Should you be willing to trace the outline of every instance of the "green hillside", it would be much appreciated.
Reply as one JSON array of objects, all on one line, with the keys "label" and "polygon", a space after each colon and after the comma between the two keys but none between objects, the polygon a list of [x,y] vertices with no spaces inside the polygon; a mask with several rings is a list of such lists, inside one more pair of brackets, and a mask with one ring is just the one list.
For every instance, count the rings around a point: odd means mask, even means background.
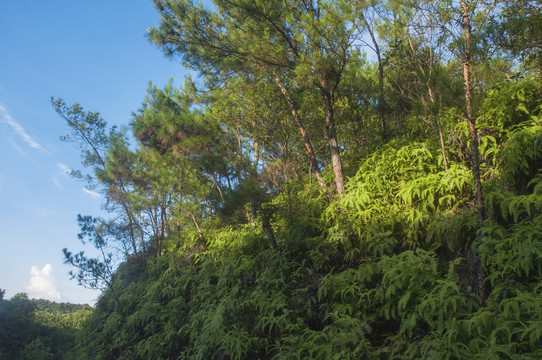
[{"label": "green hillside", "polygon": [[148,30],[149,39],[165,53],[201,75],[196,82],[188,77],[182,87],[149,85],[147,97],[126,128],[110,128],[98,114],[53,98],[53,108],[72,130],[64,139],[80,147],[84,168],[72,174],[106,197],[108,217],[78,216],[82,242],[98,249],[98,259],[64,248],[66,262],[74,265],[73,279],[104,292],[77,334],[73,359],[542,359],[542,74],[540,5],[530,1],[302,1],[218,0],[198,6],[187,0],[153,1],[162,18],[159,26]]},{"label": "green hillside", "polygon": [[85,321],[92,311],[91,306],[66,303],[58,303],[42,299],[28,299],[27,295],[23,293],[17,294],[10,299],[4,299],[5,290],[0,290],[0,359],[5,360],[17,359],[27,360],[72,359],[77,356],[73,352],[77,334]]}]

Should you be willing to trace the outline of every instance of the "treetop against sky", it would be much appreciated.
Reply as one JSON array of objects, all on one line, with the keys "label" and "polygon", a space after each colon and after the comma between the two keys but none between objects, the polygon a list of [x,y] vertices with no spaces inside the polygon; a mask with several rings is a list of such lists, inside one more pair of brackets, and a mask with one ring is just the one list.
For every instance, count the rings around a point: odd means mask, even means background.
[{"label": "treetop against sky", "polygon": [[1,2],[0,8],[0,146],[0,288],[6,289],[6,299],[23,290],[31,297],[41,297],[57,301],[92,303],[98,294],[84,289],[68,279],[69,266],[63,264],[62,247],[76,248],[80,245],[77,235],[79,231],[76,220],[77,214],[100,214],[101,195],[84,188],[84,184],[67,175],[71,169],[81,168],[79,151],[74,144],[62,143],[58,138],[68,132],[65,124],[54,111],[49,101],[51,96],[64,98],[69,105],[79,101],[88,111],[99,111],[108,124],[127,125],[130,121],[132,112],[136,110],[144,99],[149,80],[161,86],[172,77],[176,86],[183,81],[185,70],[177,63],[165,59],[159,50],[146,40],[146,28],[158,24],[159,18],[151,2],[146,0],[84,3],[65,0],[51,2]]}]

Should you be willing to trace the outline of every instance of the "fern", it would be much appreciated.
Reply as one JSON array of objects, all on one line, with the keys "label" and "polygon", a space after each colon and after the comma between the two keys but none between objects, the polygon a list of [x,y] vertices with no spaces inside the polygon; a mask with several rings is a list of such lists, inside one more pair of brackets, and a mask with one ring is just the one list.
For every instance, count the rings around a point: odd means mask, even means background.
[{"label": "fern", "polygon": [[[447,213],[451,214],[466,206],[472,192],[472,176],[468,168],[452,162],[447,172],[439,166],[441,155],[440,149],[430,142],[409,144],[393,143],[376,152],[362,163],[356,175],[348,181],[346,194],[338,205],[331,204],[323,214],[324,223],[328,228],[330,238],[340,243],[347,249],[352,246],[350,242],[353,236],[360,240],[360,247],[356,247],[358,257],[368,254],[375,256],[391,253],[399,245],[410,247],[437,248],[442,242],[430,243],[433,238],[429,233],[429,225],[437,217]],[[349,254],[357,254],[353,250],[349,250]],[[394,239],[402,239],[401,243]]]}]

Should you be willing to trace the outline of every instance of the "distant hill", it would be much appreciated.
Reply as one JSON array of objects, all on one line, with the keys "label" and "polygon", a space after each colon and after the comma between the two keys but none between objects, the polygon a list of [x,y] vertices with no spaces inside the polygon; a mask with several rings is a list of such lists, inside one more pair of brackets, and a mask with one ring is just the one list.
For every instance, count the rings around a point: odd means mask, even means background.
[{"label": "distant hill", "polygon": [[76,312],[85,309],[92,310],[92,307],[87,304],[75,304],[67,302],[60,302],[60,303],[44,299],[31,299],[30,301],[36,306],[36,310],[40,311],[44,311],[52,313],[56,313],[67,314]]},{"label": "distant hill", "polygon": [[0,360],[21,359],[39,359],[43,360],[66,359],[73,358],[75,340],[79,330],[87,317],[92,313],[93,308],[88,305],[65,303],[58,303],[43,299],[29,299],[25,293],[18,293],[8,300],[3,298],[6,291],[0,290]]}]

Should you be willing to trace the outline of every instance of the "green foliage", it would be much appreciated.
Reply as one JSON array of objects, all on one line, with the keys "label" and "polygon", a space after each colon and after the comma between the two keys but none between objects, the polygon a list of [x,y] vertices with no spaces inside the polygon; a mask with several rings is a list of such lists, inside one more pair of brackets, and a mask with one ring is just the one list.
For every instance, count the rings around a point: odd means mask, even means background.
[{"label": "green foliage", "polygon": [[542,157],[542,128],[541,119],[533,116],[529,122],[523,126],[511,131],[509,138],[505,146],[506,151],[502,152],[501,160],[503,163],[503,170],[502,179],[516,190],[521,193],[525,192],[530,186],[539,183],[539,180],[532,179],[539,174]]},{"label": "green foliage", "polygon": [[[151,155],[157,161],[135,166],[134,176],[150,176],[131,196],[132,208],[138,209],[156,188],[169,186],[183,196],[192,196],[190,206],[184,201],[171,221],[181,228],[193,220],[201,227],[165,232],[166,250],[142,263],[139,257],[128,257],[112,277],[118,297],[108,288],[79,328],[74,357],[80,359],[396,359],[468,359],[509,358],[526,359],[542,357],[542,291],[542,216],[541,129],[535,106],[527,106],[528,112],[511,110],[531,100],[516,97],[495,113],[496,104],[502,104],[497,93],[491,93],[480,113],[480,127],[486,130],[478,145],[485,160],[484,200],[488,217],[481,228],[474,213],[472,175],[455,137],[462,129],[458,126],[449,133],[448,170],[444,166],[441,144],[432,138],[418,141],[405,137],[372,148],[353,166],[358,170],[349,178],[344,195],[331,200],[307,174],[279,172],[271,175],[270,154],[262,155],[261,172],[250,167],[253,148],[237,166],[245,162],[233,184],[225,187],[223,204],[207,205],[194,181],[175,189],[173,178],[182,174],[171,168],[192,159],[183,156]],[[475,246],[485,269],[486,296],[480,299],[469,287],[469,251]],[[256,201],[271,214],[267,221],[276,239],[276,247],[270,246],[263,218],[253,212]],[[46,354],[48,344],[45,340],[28,347]],[[36,316],[46,322],[57,320],[38,311]],[[523,85],[503,90],[515,95]],[[199,154],[194,148],[183,147],[190,156]],[[191,211],[202,211],[202,216],[187,218]],[[449,111],[446,126],[454,125]]]},{"label": "green foliage", "polygon": [[540,71],[539,67],[542,62],[540,55],[540,50],[542,47],[542,29],[541,24],[542,16],[540,12],[539,4],[535,1],[506,1],[503,10],[503,17],[504,21],[500,22],[496,21],[491,24],[488,35],[492,37],[498,46],[508,51],[522,60],[523,64]]},{"label": "green foliage", "polygon": [[28,360],[50,360],[54,359],[54,355],[51,353],[51,349],[44,344],[40,338],[34,340],[27,345],[26,345],[22,352],[23,359]]},{"label": "green foliage", "polygon": [[[517,27],[520,12],[527,14],[529,29],[535,29],[532,2],[441,2],[413,1],[369,2],[215,1],[213,6],[185,0],[154,1],[162,22],[148,34],[169,55],[182,55],[186,63],[203,73],[205,81],[197,86],[188,78],[183,89],[175,89],[171,82],[161,90],[152,84],[131,125],[138,145],[130,146],[125,131],[108,131],[97,113],[85,113],[79,105],[68,108],[61,100],[53,101],[54,109],[67,121],[73,133],[65,140],[78,140],[91,180],[106,196],[105,208],[115,215],[111,220],[80,217],[81,237],[103,251],[101,261],[65,251],[67,261],[81,270],[75,277],[88,285],[106,285],[95,309],[72,312],[35,310],[23,296],[7,303],[0,291],[0,312],[25,324],[36,322],[69,342],[67,331],[76,330],[75,348],[64,356],[81,359],[530,359],[542,358],[542,139],[540,79],[498,50],[524,32]],[[1,356],[60,357],[58,348],[44,331],[8,333],[0,316]],[[466,122],[463,65],[471,65],[472,108],[467,113],[475,130]],[[536,43],[537,34],[531,34],[512,54],[539,59],[525,44]],[[472,48],[465,47],[466,26],[457,26],[465,14],[458,5],[464,4],[472,32]],[[510,32],[501,33],[500,45],[482,37],[509,25]],[[114,271],[108,245],[117,245],[121,263]],[[343,174],[349,176],[343,193],[331,185]],[[368,61],[362,50],[369,45],[377,55],[378,62]],[[482,180],[482,191],[475,194],[474,181]]]},{"label": "green foliage", "polygon": [[439,236],[443,233],[434,228],[436,220],[447,217],[464,210],[470,197],[472,176],[463,164],[451,163],[447,171],[443,170],[442,155],[432,141],[421,143],[391,143],[374,153],[362,162],[356,175],[348,181],[347,192],[340,203],[331,205],[323,214],[331,237],[337,239],[358,256],[366,254],[388,254],[400,247],[411,247],[437,248],[449,239]]},{"label": "green foliage", "polygon": [[30,300],[25,293],[19,293],[8,300],[0,298],[0,359],[41,359],[45,360],[62,359],[72,359],[75,355],[72,351],[76,335],[82,327],[85,321],[92,311],[89,305],[79,305],[67,303],[55,303],[47,300],[37,299]]},{"label": "green foliage", "polygon": [[35,316],[33,303],[28,299],[27,295],[23,293],[19,293],[8,300],[4,299],[0,300],[0,358],[4,359],[15,359],[21,349],[35,336],[36,330],[34,323]]},{"label": "green foliage", "polygon": [[[473,296],[466,296],[460,280],[464,265],[460,257],[450,262],[433,250],[403,250],[395,245],[384,251],[372,253],[354,266],[349,258],[337,259],[335,239],[311,238],[301,232],[286,239],[277,250],[268,249],[260,231],[248,225],[236,228],[225,227],[209,238],[206,252],[200,254],[196,263],[178,258],[163,259],[147,269],[144,280],[128,286],[122,299],[130,314],[124,321],[111,313],[96,311],[90,323],[96,324],[93,333],[82,337],[88,345],[104,358],[178,358],[203,359],[214,357],[237,359],[270,357],[276,359],[327,358],[439,358],[445,354],[451,359],[527,356],[538,357],[540,341],[540,301],[538,281],[541,269],[538,249],[540,221],[539,183],[538,176],[531,182],[532,194],[503,196],[498,208],[505,223],[498,225],[485,224],[480,251],[493,289],[484,307]],[[430,217],[425,233],[430,241],[451,235],[435,230],[435,226],[457,232],[461,227],[470,228],[471,216],[458,213],[452,207],[463,206],[458,199],[468,198],[468,173],[460,181],[452,170],[448,178],[438,170],[439,165],[425,143],[406,146],[394,145],[370,158],[372,167],[362,164],[356,178],[351,179],[352,191],[361,188],[388,207],[416,207]],[[368,171],[387,176],[392,187],[397,181],[403,185],[427,179],[428,187],[435,189],[433,199],[421,191],[408,195],[389,196]],[[367,220],[379,219],[381,223],[393,213],[374,212],[365,214]],[[410,222],[402,216],[395,214],[394,227]],[[515,219],[513,214],[521,207],[533,208]],[[372,242],[392,236],[375,232]],[[455,196],[451,202],[438,201],[449,193]],[[349,191],[340,204],[350,204]],[[447,245],[439,240],[437,249]],[[113,333],[117,341],[110,342]],[[401,160],[397,153],[409,160]],[[365,183],[358,179],[365,175]],[[382,190],[373,195],[375,188]]]}]

